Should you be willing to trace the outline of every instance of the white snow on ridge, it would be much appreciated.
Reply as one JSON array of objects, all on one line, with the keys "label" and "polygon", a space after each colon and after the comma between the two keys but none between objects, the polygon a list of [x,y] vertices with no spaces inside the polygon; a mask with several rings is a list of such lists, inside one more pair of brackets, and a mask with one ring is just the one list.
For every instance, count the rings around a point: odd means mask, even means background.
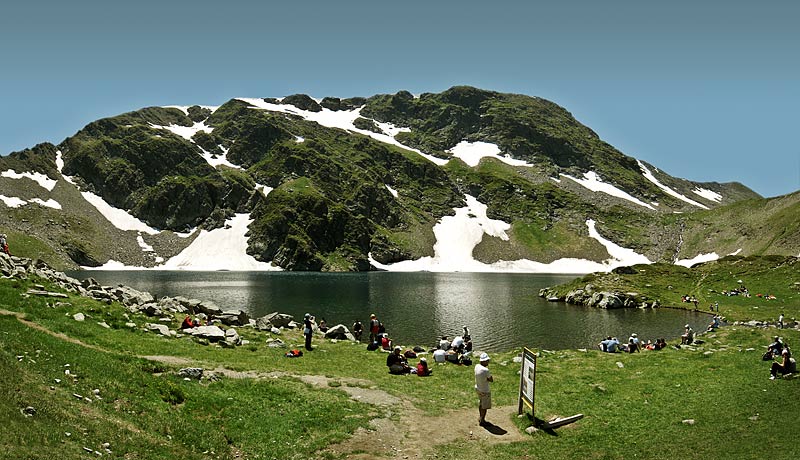
[{"label": "white snow on ridge", "polygon": [[517,160],[512,158],[508,155],[501,155],[501,149],[496,144],[485,142],[474,142],[462,141],[448,151],[455,157],[463,160],[468,165],[472,167],[477,166],[482,158],[487,157],[494,158],[512,166],[534,166],[522,160]]},{"label": "white snow on ridge", "polygon": [[203,271],[232,270],[245,271],[250,270],[273,271],[280,271],[281,269],[268,263],[260,262],[246,254],[248,225],[253,221],[248,214],[237,214],[232,218],[227,220],[224,228],[220,228],[209,231],[202,230],[195,240],[179,254],[172,258],[162,265],[154,268],[165,270],[190,270]]},{"label": "white snow on ridge", "polygon": [[708,200],[717,202],[721,202],[722,198],[722,195],[714,191],[698,187],[696,187],[692,192]]},{"label": "white snow on ridge", "polygon": [[407,128],[399,128],[389,123],[376,123],[385,132],[379,133],[356,128],[353,123],[360,115],[361,107],[353,110],[344,110],[334,111],[324,108],[319,112],[314,112],[303,110],[291,105],[269,103],[260,98],[236,98],[256,108],[270,111],[297,115],[326,127],[341,129],[362,134],[382,142],[397,146],[417,153],[434,163],[441,166],[445,164],[450,160],[438,158],[400,143],[394,137],[397,133],[410,130]]},{"label": "white snow on ridge", "polygon": [[23,206],[34,203],[42,206],[60,210],[62,208],[61,204],[53,199],[48,199],[47,201],[37,198],[30,199],[29,201],[16,197],[7,197],[3,195],[0,195],[0,201],[3,201],[7,207],[13,208],[17,208]]},{"label": "white snow on ridge", "polygon": [[48,191],[52,191],[58,181],[51,179],[42,173],[34,172],[35,173],[28,172],[18,173],[11,169],[9,169],[0,173],[0,176],[13,179],[18,179],[27,178],[36,182],[43,188],[47,189]]},{"label": "white snow on ridge", "polygon": [[591,237],[597,240],[607,248],[611,258],[601,263],[582,259],[564,258],[546,264],[525,259],[513,261],[501,261],[491,264],[486,264],[473,259],[472,252],[481,241],[484,234],[508,240],[506,232],[511,226],[507,222],[489,219],[486,215],[487,206],[467,194],[465,207],[455,209],[456,215],[443,217],[433,230],[437,240],[434,246],[434,256],[411,261],[403,261],[392,264],[381,264],[369,256],[370,263],[377,268],[389,271],[472,272],[515,272],[538,273],[573,273],[578,274],[599,271],[608,271],[618,266],[650,262],[647,258],[602,238],[596,230],[592,219],[586,222]]},{"label": "white snow on ridge", "polygon": [[586,223],[589,231],[589,235],[603,245],[613,260],[612,264],[615,266],[626,266],[638,264],[650,264],[652,262],[644,256],[637,253],[631,249],[624,248],[602,237],[596,230],[594,220],[588,219]]},{"label": "white snow on ridge", "polygon": [[137,242],[142,249],[143,252],[154,252],[154,248],[150,245],[145,242],[141,234],[137,235]]},{"label": "white snow on ridge", "polygon": [[735,252],[729,254],[729,255],[734,256],[739,254],[742,250],[742,248],[737,249]]},{"label": "white snow on ridge", "polygon": [[159,231],[149,226],[145,223],[122,209],[116,208],[107,203],[102,197],[90,192],[80,192],[85,200],[91,204],[113,225],[117,228],[124,231],[130,230],[137,231],[153,235],[158,234]]},{"label": "white snow on ridge", "polygon": [[27,201],[16,197],[7,197],[4,195],[0,195],[0,201],[3,201],[7,207],[16,208],[27,204]]},{"label": "white snow on ridge", "polygon": [[559,175],[570,179],[590,190],[594,192],[602,192],[615,197],[621,198],[647,208],[654,210],[653,206],[636,198],[624,191],[608,183],[602,181],[602,179],[593,171],[584,173],[584,179],[578,179],[566,174],[561,174]]},{"label": "white snow on ridge", "polygon": [[269,194],[274,188],[261,184],[257,183],[255,185],[255,189],[261,191],[265,197],[269,195]]},{"label": "white snow on ridge", "polygon": [[648,168],[639,160],[637,160],[638,165],[642,171],[645,178],[646,178],[666,193],[672,196],[689,204],[699,207],[703,209],[710,209],[702,204],[692,200],[679,193],[675,191],[669,187],[659,182]]},{"label": "white snow on ridge", "polygon": [[711,261],[718,260],[719,256],[714,252],[710,253],[700,254],[695,257],[691,259],[683,259],[675,260],[674,264],[683,266],[689,268],[693,265],[698,263]]},{"label": "white snow on ridge", "polygon": [[212,133],[213,128],[207,125],[202,121],[196,123],[190,127],[178,125],[161,126],[161,125],[150,124],[151,128],[161,129],[165,129],[193,143],[192,137],[197,133],[201,131],[208,133]]},{"label": "white snow on ridge", "polygon": [[397,190],[391,187],[387,184],[384,184],[388,191],[392,194],[394,198],[398,198],[399,194],[398,194]]}]

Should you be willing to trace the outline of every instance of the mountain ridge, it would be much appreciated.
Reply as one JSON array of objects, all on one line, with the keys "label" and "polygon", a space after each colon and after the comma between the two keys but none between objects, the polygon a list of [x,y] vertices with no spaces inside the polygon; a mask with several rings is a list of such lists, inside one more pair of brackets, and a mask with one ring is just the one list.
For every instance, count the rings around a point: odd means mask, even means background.
[{"label": "mountain ridge", "polygon": [[[713,252],[743,237],[771,242],[746,245],[756,253],[797,254],[800,250],[788,237],[798,234],[796,225],[783,230],[784,236],[750,234],[747,228],[712,244],[697,240],[687,245],[674,235],[701,233],[702,224],[694,210],[711,212],[751,200],[753,209],[768,209],[763,198],[739,183],[694,182],[670,176],[656,167],[622,154],[572,117],[567,110],[541,98],[492,92],[469,87],[454,87],[442,93],[378,95],[367,98],[325,98],[317,100],[301,94],[279,99],[232,99],[218,107],[151,107],[92,122],[58,145],[43,144],[0,158],[0,194],[26,203],[3,201],[9,212],[0,220],[0,225],[34,237],[64,266],[99,266],[113,260],[127,265],[153,267],[178,254],[196,238],[175,236],[196,229],[222,228],[237,214],[251,215],[246,253],[256,260],[291,270],[367,270],[436,255],[435,226],[465,206],[468,195],[487,207],[487,218],[508,223],[506,239],[486,236],[469,250],[471,258],[487,264],[522,259],[543,263],[573,258],[596,262],[609,260],[609,255],[590,235],[586,222],[593,219],[603,237],[656,261],[673,261]],[[65,191],[70,186],[92,194],[161,231],[149,236],[90,217],[91,210],[79,210],[77,194]],[[48,220],[32,219],[31,206],[44,207],[31,199],[58,201],[72,196],[76,208],[45,211]],[[59,185],[48,192],[26,181],[21,172],[42,174]],[[79,220],[81,232],[55,232],[50,222],[59,219],[63,231]],[[145,252],[140,238],[156,249]]]}]

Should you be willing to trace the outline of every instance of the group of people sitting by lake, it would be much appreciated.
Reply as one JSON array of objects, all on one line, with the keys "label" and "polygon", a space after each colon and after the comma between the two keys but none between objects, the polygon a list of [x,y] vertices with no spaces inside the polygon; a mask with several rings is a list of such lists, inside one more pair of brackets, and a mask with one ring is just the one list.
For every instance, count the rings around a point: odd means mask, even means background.
[{"label": "group of people sitting by lake", "polygon": [[[425,357],[420,357],[417,366],[412,368],[407,359],[417,358],[417,354],[431,353],[435,363],[440,364],[448,363],[466,365],[472,365],[471,355],[473,350],[472,339],[468,327],[463,326],[463,335],[455,336],[451,341],[445,335],[427,352],[420,347],[404,350],[399,346],[392,346],[390,341],[388,342],[391,352],[387,357],[386,364],[391,374],[416,374],[420,376],[429,376],[432,372]],[[388,336],[382,337],[388,340]]]},{"label": "group of people sitting by lake", "polygon": [[615,337],[609,336],[598,344],[601,351],[611,353],[625,352],[630,353],[640,352],[643,350],[661,350],[667,346],[666,342],[664,338],[657,338],[655,342],[649,340],[645,342],[639,339],[637,334],[633,332],[626,343],[622,343]]}]

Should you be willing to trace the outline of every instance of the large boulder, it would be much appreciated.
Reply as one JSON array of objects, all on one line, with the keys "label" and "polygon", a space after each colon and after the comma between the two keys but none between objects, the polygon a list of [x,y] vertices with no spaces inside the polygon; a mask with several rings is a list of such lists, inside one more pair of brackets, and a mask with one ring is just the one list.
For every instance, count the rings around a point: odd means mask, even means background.
[{"label": "large boulder", "polygon": [[170,335],[170,331],[168,327],[166,325],[153,323],[148,323],[147,325],[146,323],[146,328],[151,331],[156,331],[162,335],[165,336],[169,337]]},{"label": "large boulder", "polygon": [[184,330],[184,333],[191,335],[198,338],[203,338],[208,340],[212,342],[216,342],[225,339],[225,332],[220,328],[216,326],[200,326],[198,327]]},{"label": "large boulder", "polygon": [[293,322],[293,318],[291,315],[283,314],[277,312],[273,312],[257,319],[256,322],[256,328],[260,330],[269,330],[273,327],[281,328],[282,327],[287,327]]},{"label": "large boulder", "polygon": [[225,325],[230,325],[243,326],[249,324],[250,319],[248,314],[241,310],[231,310],[227,311],[223,311],[220,315],[215,316]]},{"label": "large boulder", "polygon": [[151,293],[139,291],[130,287],[121,285],[112,290],[112,294],[121,302],[126,306],[137,305],[142,305],[156,300]]},{"label": "large boulder", "polygon": [[607,309],[611,309],[622,308],[624,304],[620,297],[616,293],[608,292],[595,292],[591,297],[589,301],[589,305],[599,308]]},{"label": "large boulder", "polygon": [[344,340],[355,341],[355,337],[351,334],[347,327],[341,324],[339,324],[327,330],[325,334],[325,338],[331,339]]}]

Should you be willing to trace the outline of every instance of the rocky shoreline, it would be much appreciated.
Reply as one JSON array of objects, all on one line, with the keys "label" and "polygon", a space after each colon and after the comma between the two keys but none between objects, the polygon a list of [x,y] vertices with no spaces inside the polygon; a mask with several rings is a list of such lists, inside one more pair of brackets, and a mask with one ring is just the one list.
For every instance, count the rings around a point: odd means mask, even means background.
[{"label": "rocky shoreline", "polygon": [[[192,336],[199,342],[207,345],[213,343],[225,347],[248,345],[248,341],[241,339],[235,328],[246,327],[279,335],[285,329],[297,328],[298,324],[291,315],[275,312],[253,319],[243,310],[224,310],[212,302],[179,296],[156,299],[153,295],[124,285],[103,286],[91,277],[81,281],[53,269],[42,261],[0,254],[0,273],[2,277],[24,280],[34,276],[50,281],[65,291],[108,304],[118,301],[127,311],[126,318],[130,320],[129,314],[141,314],[153,320],[141,326],[144,330],[158,333],[166,337]],[[53,307],[69,305],[62,299],[70,298],[67,294],[47,290],[43,285],[36,285],[22,295],[54,298]],[[314,332],[329,339],[356,341],[346,326],[340,324],[330,328],[324,334],[315,328]],[[198,316],[206,325],[181,330],[179,315],[183,314]],[[273,347],[287,347],[280,338],[270,338],[267,345]],[[85,321],[89,315],[77,312],[72,318],[77,321]],[[141,327],[131,320],[125,324],[133,329]],[[110,327],[101,321],[97,323],[104,327]]]},{"label": "rocky shoreline", "polygon": [[598,291],[595,286],[591,284],[587,284],[583,289],[578,289],[570,291],[566,294],[562,295],[552,287],[544,288],[539,291],[539,296],[553,302],[559,301],[571,304],[607,309],[630,308],[657,308],[661,307],[660,302],[656,299],[652,300],[641,294],[634,292],[626,292]]}]

